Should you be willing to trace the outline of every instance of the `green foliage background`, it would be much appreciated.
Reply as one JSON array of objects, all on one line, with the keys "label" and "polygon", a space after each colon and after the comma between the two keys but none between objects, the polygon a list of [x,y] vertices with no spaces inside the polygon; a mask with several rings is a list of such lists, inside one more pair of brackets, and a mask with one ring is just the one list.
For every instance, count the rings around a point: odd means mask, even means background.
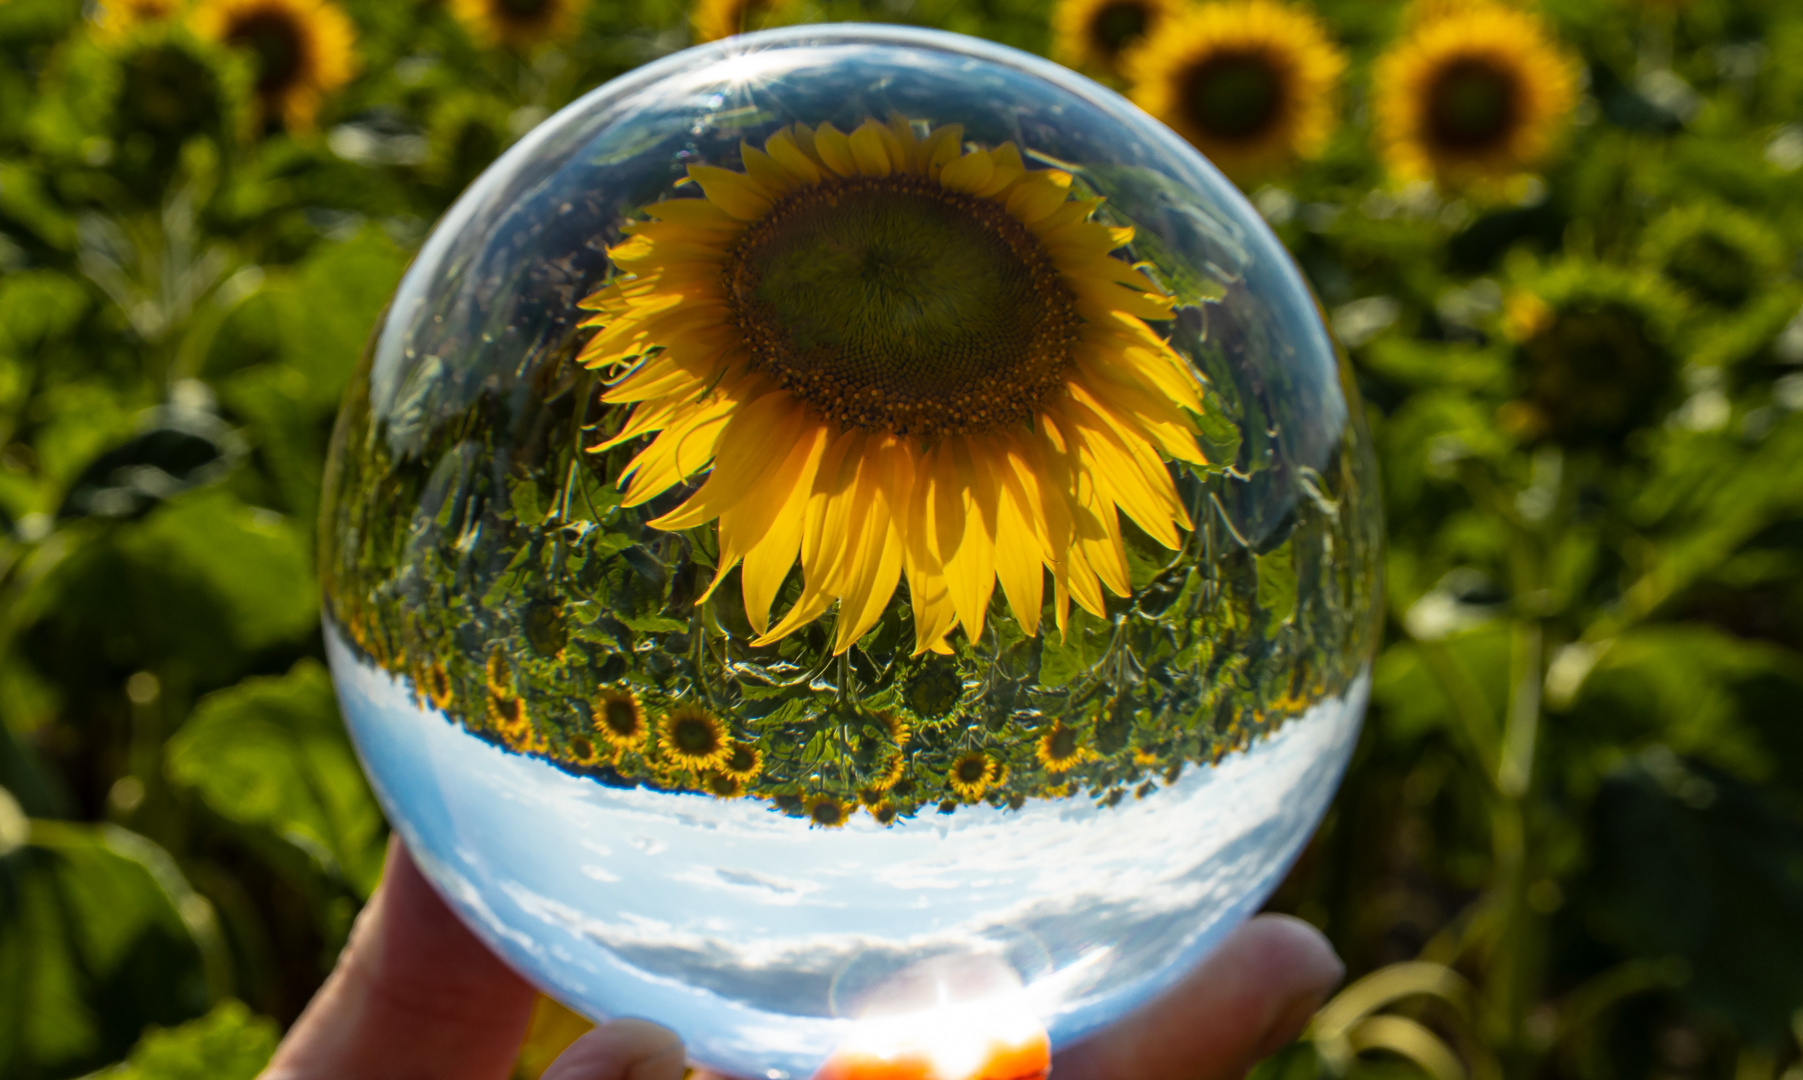
[{"label": "green foliage background", "polygon": [[[1676,8],[1621,0],[1557,0],[1547,14],[1590,75],[1568,147],[1515,203],[1494,204],[1387,180],[1372,153],[1363,79],[1401,21],[1398,4],[1321,0],[1321,14],[1353,57],[1342,129],[1323,159],[1250,192],[1308,273],[1353,356],[1383,459],[1389,519],[1389,627],[1368,728],[1334,812],[1274,903],[1326,928],[1355,977],[1302,1041],[1263,1067],[1271,1075],[1803,1078],[1803,280],[1803,10],[1780,0],[1698,0]],[[0,0],[0,950],[0,1076],[251,1077],[324,974],[379,873],[385,826],[358,772],[322,667],[312,537],[325,436],[366,333],[431,220],[510,140],[584,89],[688,42],[687,12],[668,0],[593,0],[578,35],[523,55],[477,47],[440,3],[355,0],[360,76],[326,103],[318,133],[250,129],[250,59],[184,36],[98,41],[77,0]],[[831,0],[806,16],[916,21],[1046,52],[1049,10],[1032,0]],[[1553,329],[1521,344],[1506,330],[1530,295]]]}]

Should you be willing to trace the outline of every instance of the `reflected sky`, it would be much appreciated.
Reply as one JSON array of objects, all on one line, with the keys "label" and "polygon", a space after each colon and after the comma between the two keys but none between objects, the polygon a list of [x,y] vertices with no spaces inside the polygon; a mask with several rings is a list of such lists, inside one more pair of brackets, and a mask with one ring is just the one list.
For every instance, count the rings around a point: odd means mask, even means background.
[{"label": "reflected sky", "polygon": [[979,805],[882,827],[863,814],[839,830],[815,828],[752,801],[610,788],[493,746],[414,704],[404,683],[355,659],[328,628],[328,651],[344,711],[378,795],[427,874],[497,951],[569,1004],[594,1015],[646,1015],[679,1030],[696,1060],[751,1076],[806,1076],[847,1033],[847,1003],[891,973],[930,957],[969,954],[999,958],[1022,976],[1030,1000],[1060,1046],[1117,1017],[1181,975],[1269,894],[1324,812],[1354,744],[1368,686],[1362,675],[1342,699],[1324,701],[1246,752],[1185,773],[1176,784],[1108,809],[1083,798],[1031,801],[1018,812]]}]

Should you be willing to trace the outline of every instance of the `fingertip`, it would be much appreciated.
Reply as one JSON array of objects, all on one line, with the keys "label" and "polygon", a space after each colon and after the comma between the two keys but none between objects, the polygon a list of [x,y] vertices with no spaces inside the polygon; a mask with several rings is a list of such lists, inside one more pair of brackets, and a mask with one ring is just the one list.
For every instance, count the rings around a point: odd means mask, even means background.
[{"label": "fingertip", "polygon": [[1266,1056],[1298,1037],[1344,976],[1345,966],[1324,934],[1316,926],[1289,915],[1267,914],[1253,919],[1241,932],[1240,940],[1262,970],[1275,974],[1282,981],[1274,988],[1282,1001],[1258,1048],[1258,1057]]},{"label": "fingertip", "polygon": [[578,1039],[544,1073],[540,1080],[681,1080],[686,1064],[686,1054],[680,1038],[668,1029],[646,1020],[622,1019],[604,1024]]},{"label": "fingertip", "polygon": [[1305,922],[1287,916],[1262,915],[1241,926],[1201,965],[1164,994],[1110,1028],[1054,1055],[1054,1072],[1065,1080],[1105,1080],[1128,1075],[1176,1075],[1210,1079],[1242,1076],[1255,1062],[1297,1036],[1343,975],[1343,965],[1322,933]]}]

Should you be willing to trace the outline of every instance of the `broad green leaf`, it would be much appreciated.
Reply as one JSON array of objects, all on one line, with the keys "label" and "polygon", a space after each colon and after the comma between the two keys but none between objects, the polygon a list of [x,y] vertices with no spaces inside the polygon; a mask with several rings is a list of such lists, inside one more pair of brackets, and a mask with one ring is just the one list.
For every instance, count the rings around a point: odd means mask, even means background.
[{"label": "broad green leaf", "polygon": [[1066,633],[1060,635],[1056,627],[1050,625],[1042,628],[1040,679],[1046,686],[1062,686],[1086,672],[1100,660],[1112,637],[1113,628],[1107,621],[1098,619],[1072,605]]},{"label": "broad green leaf", "polygon": [[[246,506],[224,491],[208,491],[178,500],[151,516],[121,544],[143,568],[165,568],[211,596],[239,648],[249,652],[307,635],[314,629],[318,603],[314,583],[311,548],[305,525],[272,511]],[[180,599],[172,596],[163,617],[180,617]]]},{"label": "broad green leaf", "polygon": [[300,851],[320,869],[367,895],[380,874],[385,834],[383,818],[366,784],[340,719],[328,674],[320,663],[306,658],[282,677],[255,677],[204,699],[166,748],[166,770],[174,783],[193,791],[212,811],[252,832]]},{"label": "broad green leaf", "polygon": [[1274,623],[1284,623],[1294,616],[1298,592],[1298,584],[1291,541],[1287,541],[1265,554],[1256,556],[1257,600],[1259,607],[1269,614]]},{"label": "broad green leaf", "polygon": [[38,820],[31,823],[26,843],[0,858],[0,1075],[22,1078],[67,1076],[122,1057],[147,1024],[177,1024],[207,1010],[222,957],[210,907],[189,888],[166,853],[142,837],[111,825],[88,826]]},{"label": "broad green leaf", "polygon": [[279,1039],[279,1027],[273,1020],[256,1014],[238,1000],[226,1000],[204,1016],[173,1028],[150,1028],[123,1063],[93,1074],[88,1080],[254,1080],[272,1056]]}]

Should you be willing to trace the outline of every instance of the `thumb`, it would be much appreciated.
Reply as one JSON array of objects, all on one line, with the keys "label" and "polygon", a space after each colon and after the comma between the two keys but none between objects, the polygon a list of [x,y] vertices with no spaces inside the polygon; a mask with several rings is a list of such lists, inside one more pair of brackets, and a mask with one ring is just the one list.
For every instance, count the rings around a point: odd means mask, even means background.
[{"label": "thumb", "polygon": [[685,1066],[685,1052],[681,1039],[672,1031],[645,1020],[623,1019],[607,1023],[582,1036],[560,1055],[542,1075],[541,1080],[681,1080]]}]

